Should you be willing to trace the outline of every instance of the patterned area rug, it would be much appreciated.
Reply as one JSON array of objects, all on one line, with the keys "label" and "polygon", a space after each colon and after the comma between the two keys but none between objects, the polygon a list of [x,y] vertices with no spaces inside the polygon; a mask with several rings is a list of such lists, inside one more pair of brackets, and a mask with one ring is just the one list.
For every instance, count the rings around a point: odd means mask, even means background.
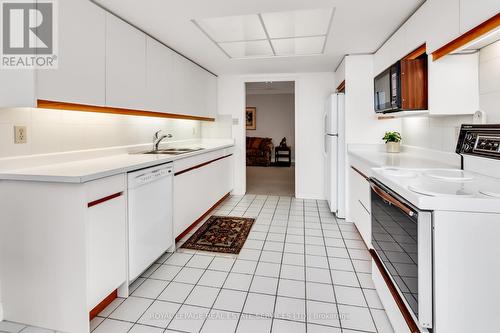
[{"label": "patterned area rug", "polygon": [[212,216],[180,247],[189,249],[225,253],[238,254],[245,242],[255,219],[251,218],[246,218],[222,216]]}]

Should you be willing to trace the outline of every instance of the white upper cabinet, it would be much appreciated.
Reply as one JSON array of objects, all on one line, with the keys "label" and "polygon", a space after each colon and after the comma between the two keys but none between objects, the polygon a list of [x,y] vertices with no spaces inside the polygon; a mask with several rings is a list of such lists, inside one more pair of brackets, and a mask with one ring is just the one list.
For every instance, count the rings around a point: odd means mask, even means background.
[{"label": "white upper cabinet", "polygon": [[500,0],[460,0],[460,31],[462,34],[472,29],[500,12]]},{"label": "white upper cabinet", "polygon": [[36,107],[35,81],[35,70],[25,69],[18,70],[16,69],[8,70],[0,70],[0,94],[0,108],[23,107]]},{"label": "white upper cabinet", "polygon": [[460,32],[459,19],[460,21],[460,0],[431,0],[426,4],[427,18],[426,20],[429,27],[427,38],[427,53],[429,54],[440,48],[459,36]]},{"label": "white upper cabinet", "polygon": [[206,80],[206,107],[205,111],[207,117],[211,117],[215,118],[215,117],[217,113],[217,78],[211,74],[207,72],[205,72]]},{"label": "white upper cabinet", "polygon": [[174,97],[174,104],[176,113],[198,116],[207,116],[207,83],[207,72],[202,69],[183,57],[176,55],[174,57],[174,74],[175,78]]},{"label": "white upper cabinet", "polygon": [[171,113],[175,113],[174,102],[173,104],[174,93],[173,89],[175,85],[173,71],[173,52],[162,44],[147,36],[146,65],[146,109],[158,112]]},{"label": "white upper cabinet", "polygon": [[65,0],[58,2],[59,18],[58,36],[59,40],[58,55],[58,68],[51,70],[37,70],[37,99],[97,105],[105,105],[105,12],[94,4],[87,0]]},{"label": "white upper cabinet", "polygon": [[118,18],[111,14],[107,13],[106,16],[106,106],[115,107],[146,110],[146,35],[140,31]]},{"label": "white upper cabinet", "polygon": [[472,54],[449,55],[432,62],[431,56],[429,56],[429,75],[429,113],[433,115],[451,115],[474,114],[479,108],[479,64],[478,53]]}]

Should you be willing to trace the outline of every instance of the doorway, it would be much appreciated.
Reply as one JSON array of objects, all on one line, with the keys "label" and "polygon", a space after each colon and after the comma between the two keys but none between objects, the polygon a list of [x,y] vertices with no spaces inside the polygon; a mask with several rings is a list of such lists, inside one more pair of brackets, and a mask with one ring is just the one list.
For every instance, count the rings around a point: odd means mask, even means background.
[{"label": "doorway", "polygon": [[247,193],[252,194],[295,196],[295,81],[268,81],[266,82],[247,82],[245,86],[246,100],[246,173]]}]

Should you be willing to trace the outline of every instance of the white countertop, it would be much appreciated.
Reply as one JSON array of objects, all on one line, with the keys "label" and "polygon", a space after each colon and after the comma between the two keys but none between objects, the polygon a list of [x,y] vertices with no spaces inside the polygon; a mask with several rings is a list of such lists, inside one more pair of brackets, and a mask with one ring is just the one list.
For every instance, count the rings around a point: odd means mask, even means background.
[{"label": "white countertop", "polygon": [[[45,163],[38,163],[39,165],[27,167],[22,167],[22,165],[30,165],[29,161],[30,157],[19,158],[19,166],[15,166],[16,162],[8,161],[12,169],[4,170],[0,171],[0,180],[42,181],[47,182],[82,183],[105,177],[166,163],[234,146],[234,141],[229,139],[227,140],[202,140],[180,143],[174,143],[168,147],[203,148],[203,150],[193,152],[180,155],[154,154],[135,154],[130,152],[141,150],[146,152],[147,148],[139,148],[135,147],[117,152],[110,152],[110,156],[89,158],[88,153],[84,159],[61,162],[60,156],[54,157],[55,162],[51,163],[50,155],[43,157]],[[41,158],[38,156],[32,158]]]},{"label": "white countertop", "polygon": [[[355,145],[349,147],[348,153],[351,158],[351,164],[355,166],[357,162],[364,164],[365,168],[369,168],[369,176],[376,179],[407,200],[415,206],[423,210],[459,211],[478,212],[500,213],[500,198],[483,195],[482,191],[500,193],[500,179],[493,178],[478,174],[471,173],[473,180],[459,182],[439,181],[428,177],[426,174],[432,171],[443,169],[448,170],[460,170],[460,156],[457,154],[410,147],[403,147],[402,153],[385,153],[383,145]],[[439,195],[422,194],[411,189],[435,190]],[[470,193],[470,195],[454,195],[457,193]],[[402,173],[398,175],[398,169],[403,169]],[[441,195],[448,192],[450,195]]]},{"label": "white countertop", "polygon": [[371,167],[393,167],[404,168],[421,169],[436,168],[455,169],[460,168],[460,158],[457,154],[421,149],[413,147],[403,146],[401,153],[386,153],[384,145],[349,145],[348,154],[360,159]]}]

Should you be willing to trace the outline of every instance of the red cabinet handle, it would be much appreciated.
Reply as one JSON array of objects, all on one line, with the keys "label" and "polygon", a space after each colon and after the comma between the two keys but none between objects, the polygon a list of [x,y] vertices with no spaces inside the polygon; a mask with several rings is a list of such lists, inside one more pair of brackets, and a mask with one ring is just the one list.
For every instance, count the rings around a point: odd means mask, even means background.
[{"label": "red cabinet handle", "polygon": [[88,208],[98,205],[105,202],[121,196],[123,195],[123,192],[120,192],[113,194],[94,201],[88,203]]}]

